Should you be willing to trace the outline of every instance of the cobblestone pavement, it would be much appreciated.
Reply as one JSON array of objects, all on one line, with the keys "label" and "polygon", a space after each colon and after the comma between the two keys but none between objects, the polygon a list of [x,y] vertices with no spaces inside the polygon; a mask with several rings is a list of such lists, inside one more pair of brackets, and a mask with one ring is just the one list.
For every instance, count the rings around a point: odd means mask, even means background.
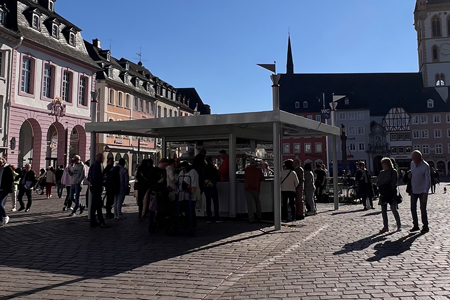
[{"label": "cobblestone pavement", "polygon": [[[424,235],[408,233],[411,223],[408,198],[399,207],[405,230],[381,235],[376,234],[381,227],[381,210],[362,211],[360,206],[342,206],[338,212],[333,212],[331,204],[319,204],[320,214],[298,222],[296,226],[276,232],[267,224],[249,224],[243,221],[226,220],[221,224],[208,224],[200,220],[197,237],[166,236],[162,231],[152,235],[147,232],[147,223],[137,220],[134,198],[128,197],[124,209],[128,220],[109,220],[110,229],[90,228],[85,215],[68,218],[68,213],[61,211],[62,199],[36,199],[30,212],[10,213],[11,223],[0,229],[0,299],[262,299],[266,298],[293,299],[450,299],[450,196],[443,194],[441,184],[436,195],[430,195],[429,204],[430,233]],[[395,226],[392,214],[389,214],[392,230]]]}]

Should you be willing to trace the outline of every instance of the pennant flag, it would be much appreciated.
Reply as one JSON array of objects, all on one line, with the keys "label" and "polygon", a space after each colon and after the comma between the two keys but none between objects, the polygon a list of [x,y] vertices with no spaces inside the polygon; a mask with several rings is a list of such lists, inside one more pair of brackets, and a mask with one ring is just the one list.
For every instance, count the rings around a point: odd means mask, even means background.
[{"label": "pennant flag", "polygon": [[274,64],[257,64],[257,65],[274,73],[276,73],[276,65]]}]

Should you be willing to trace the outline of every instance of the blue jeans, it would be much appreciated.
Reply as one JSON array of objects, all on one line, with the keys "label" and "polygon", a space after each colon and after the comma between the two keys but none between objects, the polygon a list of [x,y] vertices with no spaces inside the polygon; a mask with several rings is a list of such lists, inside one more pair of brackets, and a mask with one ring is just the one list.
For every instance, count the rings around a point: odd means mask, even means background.
[{"label": "blue jeans", "polygon": [[[401,227],[401,223],[399,214],[397,209],[398,205],[396,201],[394,201],[390,204],[391,210],[397,223],[397,227],[400,228]],[[384,228],[388,228],[389,227],[388,225],[387,206],[389,204],[386,204],[382,205],[382,212],[383,224]]]},{"label": "blue jeans", "polygon": [[119,193],[121,194],[116,194],[114,197],[114,214],[115,218],[122,216],[122,206],[125,199],[125,193]]},{"label": "blue jeans", "polygon": [[428,227],[427,206],[427,201],[421,200],[423,199],[422,194],[411,194],[411,210],[413,221],[413,223],[414,227],[418,227],[418,223],[417,204],[417,200],[421,201],[420,202],[421,217],[422,221],[424,227]]},{"label": "blue jeans", "polygon": [[219,215],[219,201],[217,187],[205,187],[204,190],[205,195],[206,199],[207,221],[211,221],[212,218],[211,203],[212,202],[214,206],[214,210],[215,220],[219,220],[220,216]]},{"label": "blue jeans", "polygon": [[61,199],[64,187],[64,186],[61,182],[60,180],[56,182],[57,190],[57,194],[59,196],[57,197]]},{"label": "blue jeans", "polygon": [[80,193],[82,188],[81,184],[73,184],[71,185],[70,194],[70,198],[75,204],[75,205],[72,212],[75,214],[80,205]]},{"label": "blue jeans", "polygon": [[6,203],[7,195],[5,196],[1,195],[2,199],[1,197],[0,204],[0,215],[2,221],[6,216],[7,216],[5,208]]}]

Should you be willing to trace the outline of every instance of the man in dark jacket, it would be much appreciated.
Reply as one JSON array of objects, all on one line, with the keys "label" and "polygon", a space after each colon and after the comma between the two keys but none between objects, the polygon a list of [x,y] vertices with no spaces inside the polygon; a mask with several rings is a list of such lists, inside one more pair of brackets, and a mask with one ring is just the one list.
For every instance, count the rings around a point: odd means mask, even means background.
[{"label": "man in dark jacket", "polygon": [[6,206],[6,200],[8,196],[13,190],[14,180],[13,171],[10,166],[6,164],[6,160],[2,157],[0,159],[0,215],[1,219],[0,226],[4,226],[9,222],[9,218],[6,213],[5,204]]},{"label": "man in dark jacket", "polygon": [[114,204],[114,194],[112,186],[111,187],[112,181],[112,172],[109,172],[113,169],[114,165],[114,159],[109,157],[107,161],[107,165],[103,171],[103,175],[105,182],[104,182],[106,190],[106,219],[110,219],[114,218],[114,214],[112,212],[112,207]]},{"label": "man in dark jacket", "polygon": [[152,159],[144,159],[141,163],[137,170],[136,175],[136,179],[138,182],[138,200],[139,214],[138,218],[142,218],[142,212],[146,213],[148,209],[143,207],[143,200],[145,195],[150,188],[150,178],[152,169],[154,168]]},{"label": "man in dark jacket", "polygon": [[358,197],[362,199],[362,203],[364,207],[364,210],[373,209],[374,209],[373,202],[373,192],[370,172],[365,168],[365,162],[360,161],[359,165],[359,169],[356,173],[355,175],[355,179],[358,184]]},{"label": "man in dark jacket", "polygon": [[[36,176],[35,172],[31,169],[31,165],[30,164],[26,164],[24,169],[20,175],[19,176],[20,179],[19,184],[18,202],[20,203],[20,207],[18,211],[23,211],[24,209],[27,213],[30,209],[32,204],[32,195],[31,193],[32,189],[36,182]],[[25,193],[27,197],[27,203],[26,208],[22,199]]]},{"label": "man in dark jacket", "polygon": [[88,177],[89,187],[92,194],[92,204],[90,208],[90,223],[91,227],[97,227],[99,226],[105,228],[107,227],[104,221],[102,210],[102,199],[101,197],[103,189],[103,178],[102,166],[104,159],[103,153],[100,153],[95,156],[95,161],[92,165],[89,170]]},{"label": "man in dark jacket", "polygon": [[58,169],[56,171],[55,176],[57,191],[58,198],[61,200],[64,187],[62,183],[61,182],[62,177],[64,172],[64,166],[62,165],[60,165]]}]

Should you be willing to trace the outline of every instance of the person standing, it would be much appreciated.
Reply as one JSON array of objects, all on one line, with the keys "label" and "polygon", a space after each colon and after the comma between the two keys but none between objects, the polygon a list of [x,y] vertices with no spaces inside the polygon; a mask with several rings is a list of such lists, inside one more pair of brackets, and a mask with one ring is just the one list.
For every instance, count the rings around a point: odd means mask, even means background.
[{"label": "person standing", "polygon": [[247,205],[248,214],[249,222],[252,223],[255,221],[255,205],[256,207],[256,220],[261,222],[262,216],[262,211],[260,197],[260,190],[261,184],[265,179],[264,174],[261,169],[257,168],[255,160],[251,160],[250,165],[246,167],[245,172],[245,177],[244,187]]},{"label": "person standing", "polygon": [[312,170],[312,167],[310,163],[306,163],[308,164],[305,164],[304,173],[304,181],[305,197],[305,201],[308,212],[307,213],[308,216],[317,214],[316,203],[315,205],[314,196],[315,189],[314,182],[314,174]]},{"label": "person standing", "polygon": [[60,165],[56,171],[55,176],[56,183],[57,193],[58,198],[61,200],[64,187],[64,186],[61,182],[64,171],[64,166],[62,165]]},{"label": "person standing", "polygon": [[326,187],[327,178],[326,173],[322,168],[321,164],[317,163],[319,164],[316,164],[316,168],[314,171],[315,177],[316,197],[316,198],[318,202],[322,202],[323,194]]},{"label": "person standing", "polygon": [[12,202],[12,207],[11,211],[14,212],[18,211],[17,210],[16,203],[17,203],[18,185],[20,180],[19,177],[19,172],[20,174],[21,170],[17,169],[12,165],[10,165],[11,168],[13,172],[13,176],[14,180],[13,189],[10,195]]},{"label": "person standing", "polygon": [[[118,182],[114,184],[114,216],[116,220],[123,220],[127,218],[122,214],[122,206],[126,195],[128,191],[129,181],[128,169],[125,168],[126,162],[124,158],[120,158],[117,166],[112,169],[114,179],[118,175]],[[116,184],[118,185],[116,188]]]},{"label": "person standing", "polygon": [[146,213],[148,209],[147,207],[143,208],[143,202],[145,195],[150,188],[151,185],[150,180],[151,173],[153,168],[154,168],[152,159],[144,159],[141,163],[137,170],[136,178],[138,182],[138,196],[137,203],[138,201],[139,214],[138,218],[143,218],[143,212]]},{"label": "person standing", "polygon": [[431,193],[434,194],[436,190],[436,184],[439,183],[439,174],[437,170],[433,167],[430,167],[431,186]]},{"label": "person standing", "polygon": [[190,226],[190,234],[194,234],[197,225],[196,214],[196,201],[200,200],[201,198],[199,179],[197,171],[187,162],[182,162],[180,166],[181,166],[181,171],[178,178],[178,182],[181,183],[181,188],[183,191],[179,193],[179,197],[180,205],[183,209],[183,210],[188,212],[191,221]]},{"label": "person standing", "polygon": [[69,173],[69,165],[66,165],[68,166],[64,169],[63,174],[61,179],[61,183],[66,189],[66,197],[64,202],[63,211],[65,211],[68,209],[72,210],[72,201],[70,192],[71,190],[72,179]]},{"label": "person standing", "polygon": [[103,189],[103,178],[102,166],[104,159],[103,153],[98,153],[95,157],[95,161],[89,169],[89,171],[87,179],[89,183],[89,189],[92,194],[92,200],[90,208],[89,206],[90,216],[90,227],[97,227],[99,226],[103,228],[107,227],[104,220],[102,210],[102,197],[101,197]]},{"label": "person standing", "polygon": [[284,163],[284,169],[281,173],[281,182],[282,204],[282,219],[284,222],[288,221],[288,205],[290,206],[291,212],[291,221],[295,221],[295,202],[296,192],[299,181],[296,174],[294,170],[293,161],[291,160],[286,160]]},{"label": "person standing", "polygon": [[383,227],[380,231],[380,233],[385,233],[389,231],[389,226],[387,212],[387,207],[389,203],[392,212],[395,218],[397,225],[397,231],[401,231],[401,224],[400,217],[398,211],[397,192],[398,174],[390,158],[385,157],[381,160],[382,170],[378,176],[377,185],[379,189],[380,195],[380,200],[382,208]]},{"label": "person standing", "polygon": [[56,182],[55,173],[53,167],[49,166],[47,169],[46,174],[46,196],[48,200],[51,196],[51,190],[53,186],[54,186]]},{"label": "person standing", "polygon": [[70,198],[75,204],[74,208],[69,216],[74,216],[80,207],[80,214],[82,214],[86,206],[80,203],[80,195],[82,187],[82,184],[85,178],[85,170],[84,165],[79,155],[75,155],[73,159],[73,165],[69,167],[69,173],[72,179],[72,183],[70,193]]},{"label": "person standing", "polygon": [[113,169],[114,165],[114,159],[112,158],[108,158],[107,161],[107,165],[104,169],[103,173],[104,179],[104,184],[106,192],[106,219],[111,219],[115,217],[114,213],[112,213],[112,209],[114,204],[114,193],[112,185],[112,174],[111,170]]},{"label": "person standing", "polygon": [[414,232],[420,230],[418,222],[417,207],[417,201],[420,201],[421,218],[422,218],[423,227],[421,231],[423,233],[429,232],[429,228],[427,212],[427,208],[428,192],[430,188],[431,184],[430,168],[427,162],[423,160],[421,151],[416,150],[411,153],[412,162],[411,163],[411,173],[408,175],[411,180],[411,186],[412,190],[411,195],[411,210],[413,221],[413,228],[409,231]]},{"label": "person standing", "polygon": [[150,211],[149,216],[149,231],[153,233],[156,229],[157,222],[161,227],[165,220],[168,207],[167,202],[169,191],[167,188],[167,173],[166,169],[169,162],[167,158],[163,158],[159,161],[158,165],[150,170],[149,179],[151,192],[156,195],[157,209],[157,215],[155,211]]},{"label": "person standing", "polygon": [[9,223],[9,218],[6,213],[5,204],[6,206],[6,200],[8,196],[13,190],[14,180],[13,171],[11,167],[7,163],[5,158],[1,157],[0,160],[0,213],[1,221],[0,226],[4,226]]},{"label": "person standing", "polygon": [[296,220],[300,220],[304,218],[304,204],[303,200],[304,186],[304,171],[302,167],[301,168],[300,160],[298,159],[294,159],[293,166],[294,164],[294,170],[298,178],[299,182],[296,192]]},{"label": "person standing", "polygon": [[226,152],[225,150],[221,150],[219,153],[222,160],[222,163],[219,169],[219,173],[221,181],[224,182],[228,182],[229,180],[229,156]]},{"label": "person standing", "polygon": [[204,190],[204,171],[206,164],[206,156],[207,152],[204,148],[200,150],[200,151],[195,157],[193,163],[193,167],[197,172],[199,176],[199,181],[201,192],[205,191]]},{"label": "person standing", "polygon": [[[20,181],[17,201],[19,202],[20,206],[21,207],[17,210],[19,211],[23,211],[27,212],[30,210],[32,203],[32,195],[31,193],[32,189],[36,182],[36,176],[35,172],[31,169],[31,165],[30,164],[26,164],[23,171],[22,172],[19,176]],[[22,199],[25,193],[27,197],[27,203],[26,208]]]},{"label": "person standing", "polygon": [[370,172],[365,168],[365,162],[361,161],[359,164],[359,169],[356,173],[355,175],[355,179],[358,184],[358,197],[362,199],[362,203],[364,207],[364,210],[373,209],[374,209],[373,202],[373,192]]},{"label": "person standing", "polygon": [[222,222],[220,218],[219,211],[219,200],[217,187],[217,183],[220,179],[220,177],[217,169],[213,163],[212,157],[206,157],[206,165],[204,169],[204,191],[206,199],[207,223],[212,223],[212,219],[211,202],[214,206],[214,220],[217,224]]}]

